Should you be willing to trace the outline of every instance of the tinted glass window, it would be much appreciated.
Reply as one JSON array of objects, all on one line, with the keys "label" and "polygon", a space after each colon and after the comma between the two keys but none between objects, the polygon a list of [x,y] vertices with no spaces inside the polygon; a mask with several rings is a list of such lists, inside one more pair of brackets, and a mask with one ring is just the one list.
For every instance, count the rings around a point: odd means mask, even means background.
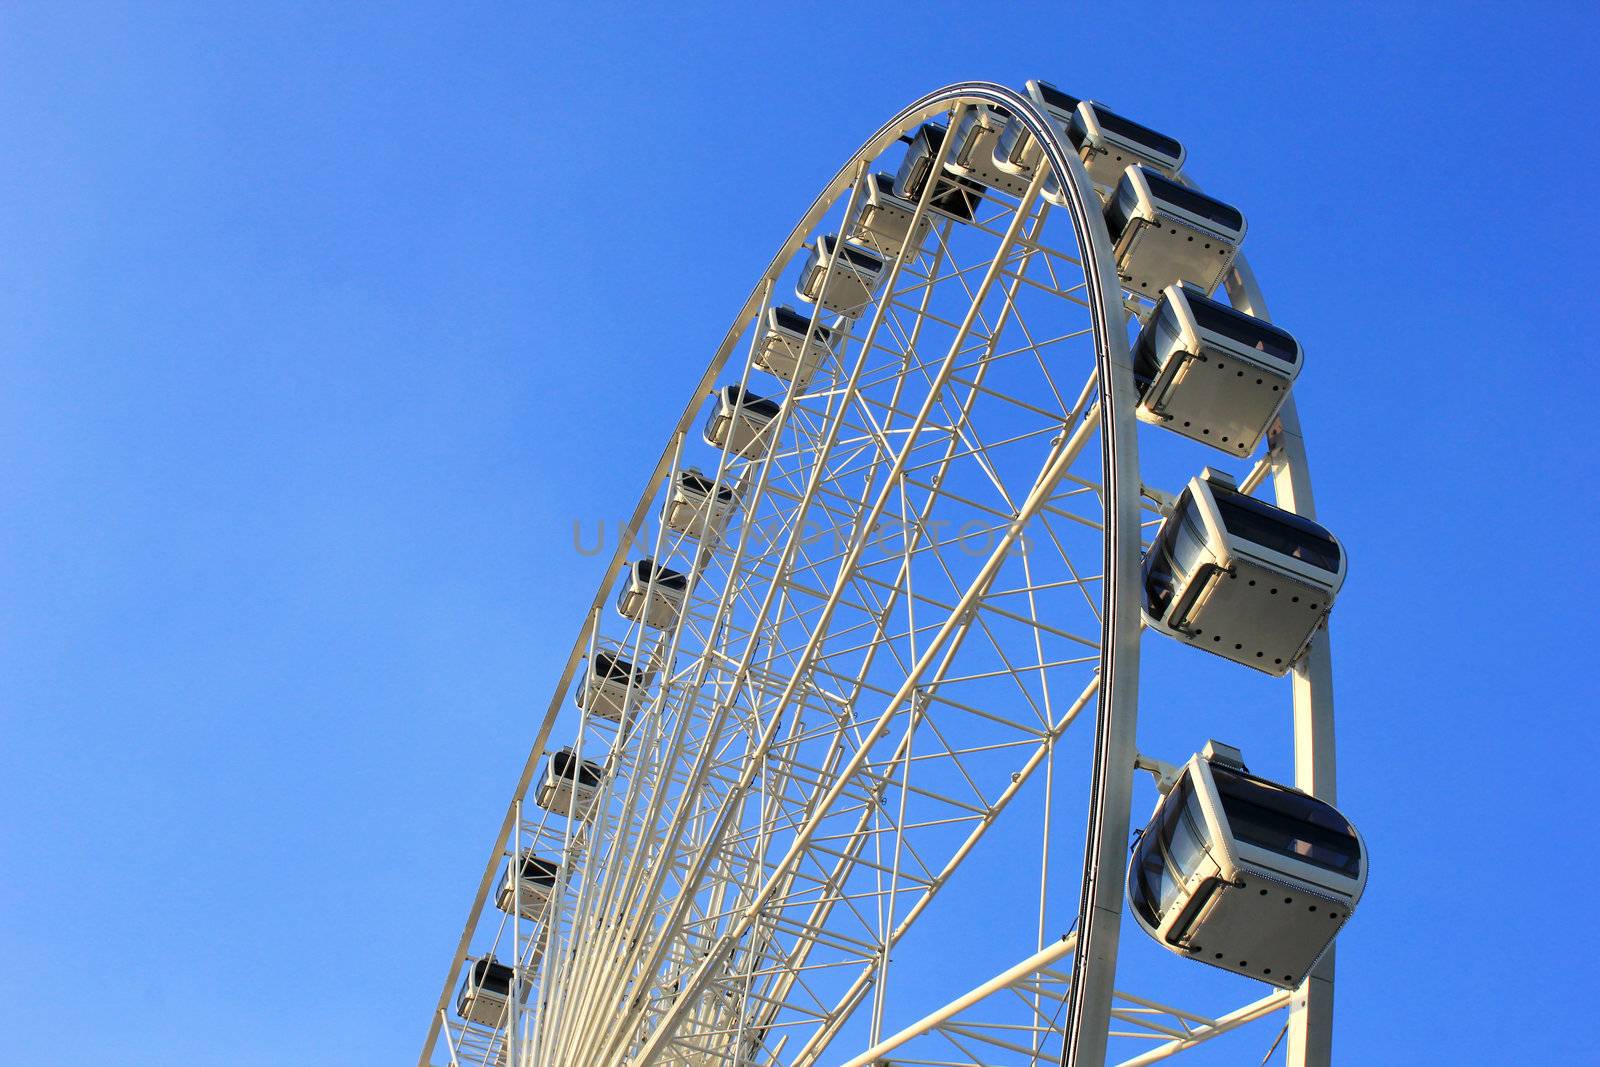
[{"label": "tinted glass window", "polygon": [[1154,197],[1199,217],[1210,221],[1225,229],[1236,231],[1244,227],[1241,213],[1231,206],[1181,185],[1150,169],[1141,167]]},{"label": "tinted glass window", "polygon": [[1163,818],[1160,832],[1163,847],[1166,851],[1168,860],[1180,877],[1185,878],[1195,870],[1205,852],[1205,826],[1190,778],[1186,774],[1163,805]]},{"label": "tinted glass window", "polygon": [[1181,145],[1175,140],[1097,105],[1091,104],[1097,121],[1103,130],[1125,140],[1145,147],[1153,154],[1175,160],[1182,155]]},{"label": "tinted glass window", "polygon": [[1175,902],[1181,887],[1170,866],[1164,862],[1151,874],[1155,885],[1157,907],[1162,914],[1166,914]]},{"label": "tinted glass window", "polygon": [[780,328],[799,333],[805,333],[810,323],[809,317],[802,315],[787,307],[781,306],[773,309],[773,317],[776,325]]},{"label": "tinted glass window", "polygon": [[474,964],[472,977],[475,984],[487,991],[504,995],[508,995],[512,973],[510,967],[488,959],[481,959]]},{"label": "tinted glass window", "polygon": [[1036,82],[1037,89],[1039,98],[1045,105],[1063,112],[1071,112],[1076,109],[1079,103],[1078,99],[1067,94],[1046,82]]},{"label": "tinted glass window", "polygon": [[1160,369],[1155,359],[1155,346],[1156,330],[1153,321],[1140,330],[1131,353],[1133,359],[1135,380],[1142,395],[1147,391]]},{"label": "tinted glass window", "polygon": [[1159,885],[1165,866],[1158,843],[1147,833],[1140,841],[1136,855],[1136,864],[1130,886],[1131,904],[1152,927],[1160,926]]},{"label": "tinted glass window", "polygon": [[966,178],[952,177],[940,182],[931,201],[932,206],[955,218],[965,221],[972,219],[983,196],[983,186]]},{"label": "tinted glass window", "polygon": [[773,419],[779,414],[780,408],[778,403],[768,399],[747,394],[741,406],[744,411],[749,414],[765,420]]},{"label": "tinted glass window", "polygon": [[1179,527],[1179,534],[1174,540],[1175,551],[1180,545],[1185,553],[1205,550],[1207,539],[1205,527],[1197,509],[1193,506],[1192,499],[1186,496],[1182,499],[1189,502],[1187,507],[1180,506],[1181,521]]},{"label": "tinted glass window", "polygon": [[557,777],[571,779],[575,778],[580,784],[593,787],[600,783],[600,774],[598,766],[590,761],[579,761],[571,750],[563,749],[554,754],[551,760],[552,770]]},{"label": "tinted glass window", "polygon": [[674,591],[680,591],[687,588],[687,577],[681,573],[666,567],[656,565],[650,560],[641,560],[635,565],[637,580],[641,583],[647,583],[653,579],[657,586]]},{"label": "tinted glass window", "polygon": [[1255,349],[1291,364],[1297,363],[1299,356],[1298,346],[1290,335],[1272,325],[1189,290],[1185,295],[1196,324],[1203,330],[1224,336],[1246,347]]},{"label": "tinted glass window", "polygon": [[736,385],[730,385],[724,389],[723,396],[729,405],[741,408],[747,413],[768,419],[775,417],[780,409],[777,403],[740,388]]},{"label": "tinted glass window", "polygon": [[863,270],[869,272],[875,272],[882,269],[883,262],[875,256],[865,251],[846,244],[841,245],[831,236],[821,238],[819,243],[825,254],[833,255],[837,246],[846,260]]},{"label": "tinted glass window", "polygon": [[594,659],[594,673],[599,677],[626,683],[635,679],[643,680],[644,672],[638,670],[630,663],[603,652],[596,652]]},{"label": "tinted glass window", "polygon": [[1146,610],[1152,618],[1159,619],[1165,615],[1175,592],[1175,577],[1171,561],[1171,547],[1177,524],[1169,518],[1162,526],[1144,561],[1144,578]]},{"label": "tinted glass window", "polygon": [[679,479],[681,487],[690,494],[711,495],[714,491],[716,499],[721,502],[732,501],[735,497],[734,491],[728,487],[720,486],[709,478],[689,472],[680,472]]},{"label": "tinted glass window", "polygon": [[943,146],[944,128],[930,123],[919,128],[897,174],[897,191],[904,197],[915,200],[920,197],[932,167],[933,160]]},{"label": "tinted glass window", "polygon": [[1212,771],[1229,829],[1234,839],[1353,877],[1360,871],[1360,844],[1353,828],[1332,806],[1276,784],[1213,766]]},{"label": "tinted glass window", "polygon": [[1331,573],[1338,571],[1341,555],[1339,546],[1319,524],[1248,496],[1213,485],[1212,490],[1224,525],[1230,534],[1292,558],[1304,561]]},{"label": "tinted glass window", "polygon": [[524,857],[521,870],[521,877],[526,880],[545,885],[553,884],[559,868],[554,862],[529,855]]},{"label": "tinted glass window", "polygon": [[715,484],[711,479],[691,472],[680,472],[679,477],[680,485],[691,492],[702,494],[709,494],[713,488]]},{"label": "tinted glass window", "polygon": [[1137,200],[1125,178],[1106,207],[1106,218],[1109,234],[1113,242],[1118,241],[1125,230],[1137,206]]},{"label": "tinted glass window", "polygon": [[1195,871],[1205,854],[1205,844],[1199,812],[1190,805],[1180,809],[1181,817],[1175,819],[1170,829],[1167,844],[1169,861],[1180,876],[1186,878]]}]

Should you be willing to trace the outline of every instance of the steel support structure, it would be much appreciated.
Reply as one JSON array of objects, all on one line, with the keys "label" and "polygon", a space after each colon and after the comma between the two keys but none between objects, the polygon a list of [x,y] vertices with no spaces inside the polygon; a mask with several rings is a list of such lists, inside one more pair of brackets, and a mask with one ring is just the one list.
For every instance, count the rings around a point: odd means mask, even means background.
[{"label": "steel support structure", "polygon": [[[916,101],[879,130],[834,176],[785,240],[725,335],[649,476],[558,678],[446,975],[418,1063],[486,1067],[602,1063],[707,1067],[838,1062],[927,1062],[1103,1064],[1113,1043],[1135,1049],[1127,1065],[1164,1060],[1288,1007],[1291,1067],[1327,1065],[1331,1030],[1332,954],[1299,991],[1273,994],[1212,1017],[1115,989],[1138,716],[1141,542],[1164,494],[1142,482],[1128,324],[1149,306],[1122,291],[1096,189],[1057,124],[1022,94],[985,82],[955,84]],[[839,344],[814,383],[787,383],[759,455],[717,451],[707,476],[737,489],[737,516],[725,530],[675,531],[659,520],[672,476],[695,458],[701,402],[721,380],[751,386],[763,321],[796,257],[829,224],[842,233],[858,216],[876,160],[925,120],[956,121],[971,108],[1000,108],[1035,140],[1042,163],[1007,191],[987,190],[965,223],[938,216],[928,181],[907,226],[929,240],[886,259],[886,279],[860,321],[829,321],[813,306],[810,331],[829,324]],[[941,906],[948,888],[995,848],[996,827],[1043,803],[1030,935],[1038,951],[908,1027],[895,1023],[895,957],[922,951],[960,916]],[[1325,633],[1293,675],[1296,784],[1333,800],[1331,684]],[[674,625],[612,620],[606,604],[626,564],[645,555],[688,574]],[[1053,880],[1052,798],[1087,780],[1089,801],[1073,932],[1045,945],[1045,931],[1073,901]],[[1310,483],[1292,399],[1245,489],[1271,484],[1280,505],[1311,515]],[[573,680],[600,650],[649,668],[619,721],[568,709]],[[540,808],[533,789],[546,754],[565,744],[603,768],[593,810]],[[488,952],[513,965],[512,997],[498,1026],[455,1017],[451,999],[468,960]],[[558,889],[530,918],[517,885],[506,916],[489,906],[500,873],[526,849],[560,863]],[[1227,283],[1232,304],[1264,318],[1264,300],[1242,258]],[[1093,746],[1069,730],[1092,707]],[[927,1041],[958,1059],[917,1060]],[[932,170],[953,159],[948,136]]]}]

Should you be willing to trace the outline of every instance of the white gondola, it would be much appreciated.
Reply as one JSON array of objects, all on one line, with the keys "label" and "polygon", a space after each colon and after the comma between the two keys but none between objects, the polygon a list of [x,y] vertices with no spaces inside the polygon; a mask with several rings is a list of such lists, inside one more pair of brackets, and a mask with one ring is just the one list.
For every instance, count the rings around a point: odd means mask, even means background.
[{"label": "white gondola", "polygon": [[834,235],[823,235],[815,241],[802,268],[796,291],[797,295],[807,302],[819,304],[827,310],[851,319],[862,317],[886,275],[885,262],[879,255],[863,246],[840,240]]},{"label": "white gondola", "polygon": [[[1014,118],[1008,122],[995,147],[994,159],[996,167],[1009,174],[1029,178],[1043,156],[1037,140]],[[1056,125],[1058,134],[1065,140],[1080,101],[1045,81],[1031,80],[1026,83],[1025,91],[1029,97]],[[1056,202],[1060,201],[1059,185],[1053,174],[1047,181],[1045,196]]]},{"label": "white gondola", "polygon": [[557,861],[541,857],[531,850],[522,850],[516,863],[507,862],[496,896],[496,906],[509,916],[515,908],[522,919],[539,920],[556,889],[560,866]]},{"label": "white gondola", "polygon": [[735,384],[722,387],[714,394],[715,402],[708,416],[703,433],[704,440],[709,444],[751,459],[762,457],[772,443],[774,425],[781,409],[777,402],[755,395]]},{"label": "white gondola", "polygon": [[1364,842],[1350,822],[1329,804],[1292,789],[1248,774],[1236,749],[1213,742],[1184,766],[1134,847],[1126,884],[1135,920],[1150,936],[1175,953],[1284,988],[1297,987],[1346,923],[1363,892],[1368,872]]},{"label": "white gondola", "polygon": [[1317,523],[1239,492],[1232,478],[1209,468],[1188,484],[1158,532],[1143,564],[1145,621],[1149,627],[1191,645],[1275,676],[1285,674],[1302,653],[1326,618],[1346,575],[1346,558],[1337,539]]},{"label": "white gondola", "polygon": [[1106,219],[1124,288],[1153,297],[1169,285],[1187,281],[1209,295],[1231,266],[1247,227],[1239,210],[1180,184],[1148,167],[1132,166],[1125,171],[1106,208]]},{"label": "white gondola", "polygon": [[895,194],[893,176],[876,172],[863,180],[859,206],[854,219],[847,232],[848,238],[887,258],[899,257],[908,247],[915,253],[923,247],[932,228],[933,216],[926,212],[918,223],[914,239],[908,239],[916,204]]},{"label": "white gondola", "polygon": [[816,373],[832,358],[835,335],[833,330],[819,322],[813,326],[809,315],[803,315],[787,307],[776,306],[768,309],[762,336],[753,356],[756,367],[785,381],[793,381],[799,391],[805,391]]},{"label": "white gondola", "polygon": [[1300,347],[1289,333],[1183,286],[1168,286],[1133,348],[1135,375],[1141,394],[1138,417],[1237,456],[1253,453],[1288,395],[1303,363]]},{"label": "white gondola", "polygon": [[668,528],[706,541],[718,539],[739,503],[736,489],[718,483],[695,468],[687,468],[677,472],[670,485],[663,513],[663,521]]},{"label": "white gondola", "polygon": [[[916,132],[897,172],[894,184],[895,195],[914,204],[920,202],[934,169],[934,163],[942,153],[946,128],[934,123],[924,123]],[[951,174],[942,167],[928,202],[927,209],[961,222],[971,222],[983,195],[983,187],[969,178]]]},{"label": "white gondola", "polygon": [[604,768],[600,763],[581,759],[568,747],[550,754],[546,759],[544,770],[535,795],[536,804],[553,813],[586,821],[593,813],[594,805],[604,778]]},{"label": "white gondola", "polygon": [[470,962],[457,999],[457,1013],[463,1019],[492,1028],[500,1028],[506,1021],[513,973],[512,968],[497,961],[492,954]]},{"label": "white gondola", "polygon": [[1081,101],[1077,107],[1067,133],[1096,186],[1110,188],[1116,186],[1128,165],[1143,165],[1154,169],[1169,177],[1176,176],[1184,160],[1185,150],[1178,141],[1126,118],[1093,101]]},{"label": "white gondola", "polygon": [[614,653],[597,649],[589,659],[582,681],[575,692],[575,701],[579,707],[607,720],[619,722],[643,701],[654,678],[654,672],[638,667]]},{"label": "white gondola", "polygon": [[946,166],[948,172],[1019,197],[1026,192],[1030,180],[1010,169],[1000,167],[997,159],[999,144],[1010,122],[1009,113],[999,108],[973,104],[965,110],[956,124],[951,154]]},{"label": "white gondola", "polygon": [[688,586],[688,576],[646,558],[635,561],[626,569],[616,604],[617,611],[628,620],[659,629],[669,629],[676,625],[682,613]]}]

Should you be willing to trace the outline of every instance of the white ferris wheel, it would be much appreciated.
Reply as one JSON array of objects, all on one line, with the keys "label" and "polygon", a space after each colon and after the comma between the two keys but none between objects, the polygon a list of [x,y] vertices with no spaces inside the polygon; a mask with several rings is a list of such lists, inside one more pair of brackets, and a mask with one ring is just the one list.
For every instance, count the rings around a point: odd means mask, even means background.
[{"label": "white ferris wheel", "polygon": [[[1326,620],[1346,569],[1340,543],[1314,520],[1310,481],[1291,389],[1303,360],[1292,334],[1274,325],[1242,253],[1242,212],[1196,188],[1178,141],[1040,81],[1019,91],[978,81],[942,88],[904,108],[843,165],[797,222],[718,346],[652,472],[565,662],[449,967],[419,1064],[521,1067],[1148,1063],[1207,1051],[1215,1038],[1252,1028],[1293,1067],[1330,1062],[1334,939],[1366,881],[1366,847],[1334,802],[1333,716]],[[1149,705],[1182,750],[1140,749],[1140,637],[1146,628],[1191,647],[1180,654],[1272,691],[1292,725],[1292,783],[1252,774],[1219,716]],[[1134,811],[1135,792],[1154,786],[1155,812]]]}]

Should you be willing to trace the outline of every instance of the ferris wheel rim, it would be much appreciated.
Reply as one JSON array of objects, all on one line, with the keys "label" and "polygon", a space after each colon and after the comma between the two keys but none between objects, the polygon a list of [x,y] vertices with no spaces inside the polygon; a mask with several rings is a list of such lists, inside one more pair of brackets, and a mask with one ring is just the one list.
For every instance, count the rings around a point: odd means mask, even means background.
[{"label": "ferris wheel rim", "polygon": [[[1126,752],[1130,778],[1136,720],[1140,624],[1138,567],[1141,554],[1139,511],[1140,482],[1131,365],[1123,319],[1123,299],[1108,236],[1087,175],[1077,157],[1060,140],[1052,123],[1027,97],[1003,86],[985,82],[959,82],[925,95],[903,109],[850,157],[802,216],[758,280],[717,350],[650,476],[628,527],[634,531],[646,524],[663,483],[675,468],[681,444],[699,416],[704,396],[728,362],[770,288],[843,189],[898,136],[922,121],[968,103],[1002,107],[1026,122],[1044,150],[1067,195],[1093,322],[1101,432],[1105,550],[1098,730],[1121,729],[1122,736],[1097,741],[1091,800],[1091,827],[1127,826],[1128,786],[1107,802],[1101,780]],[[479,918],[520,815],[520,804],[549,748],[549,738],[584,655],[591,650],[600,615],[629,553],[628,540],[621,538],[566,663],[520,779],[443,987],[419,1064],[427,1064]],[[1111,958],[1103,964],[1109,1010],[1109,983],[1115,971],[1115,944],[1121,917],[1121,868],[1093,860],[1121,844],[1091,833],[1084,873],[1083,914],[1088,914],[1106,882],[1115,888],[1116,900],[1109,939]],[[1073,969],[1090,968],[1093,923],[1080,920]],[[1309,491],[1302,448],[1295,466]],[[1075,1001],[1090,984],[1076,979],[1072,984]],[[1285,425],[1294,423],[1293,397],[1287,402]],[[1098,1029],[1080,1024],[1069,1027],[1073,1036]],[[1254,286],[1241,255],[1238,267]]]},{"label": "ferris wheel rim", "polygon": [[[703,396],[708,393],[736,347],[743,330],[760,306],[764,288],[775,282],[815,226],[862,165],[871,161],[908,129],[963,102],[1013,106],[1029,120],[1033,135],[1050,145],[1064,174],[1080,163],[1060,146],[1052,126],[1026,97],[994,82],[971,81],[954,83],[927,93],[903,108],[857,149],[818,193],[762,272],[712,357],[646,483],[627,528],[639,530],[648,518],[658,490],[672,468],[675,441],[690,431],[700,411]],[[526,795],[548,748],[551,733],[615,580],[628,560],[627,538],[620,538],[567,659],[516,786],[440,992],[418,1067],[424,1067],[436,1040],[479,917],[488,900],[507,839],[514,829],[518,800]],[[1073,221],[1086,271],[1090,252],[1082,247],[1083,219],[1098,225],[1103,242],[1099,251],[1102,268],[1110,248],[1097,212],[1083,212],[1084,193],[1080,187],[1073,192],[1080,214]],[[1109,329],[1103,310],[1095,321],[1097,360],[1101,358],[1102,338],[1121,346],[1122,364],[1127,365],[1126,338]],[[1096,299],[1114,298],[1120,307],[1120,292],[1113,269],[1109,295],[1104,284],[1097,287]],[[1135,438],[1131,423],[1124,436]],[[1139,550],[1135,521],[1134,550]]]}]

